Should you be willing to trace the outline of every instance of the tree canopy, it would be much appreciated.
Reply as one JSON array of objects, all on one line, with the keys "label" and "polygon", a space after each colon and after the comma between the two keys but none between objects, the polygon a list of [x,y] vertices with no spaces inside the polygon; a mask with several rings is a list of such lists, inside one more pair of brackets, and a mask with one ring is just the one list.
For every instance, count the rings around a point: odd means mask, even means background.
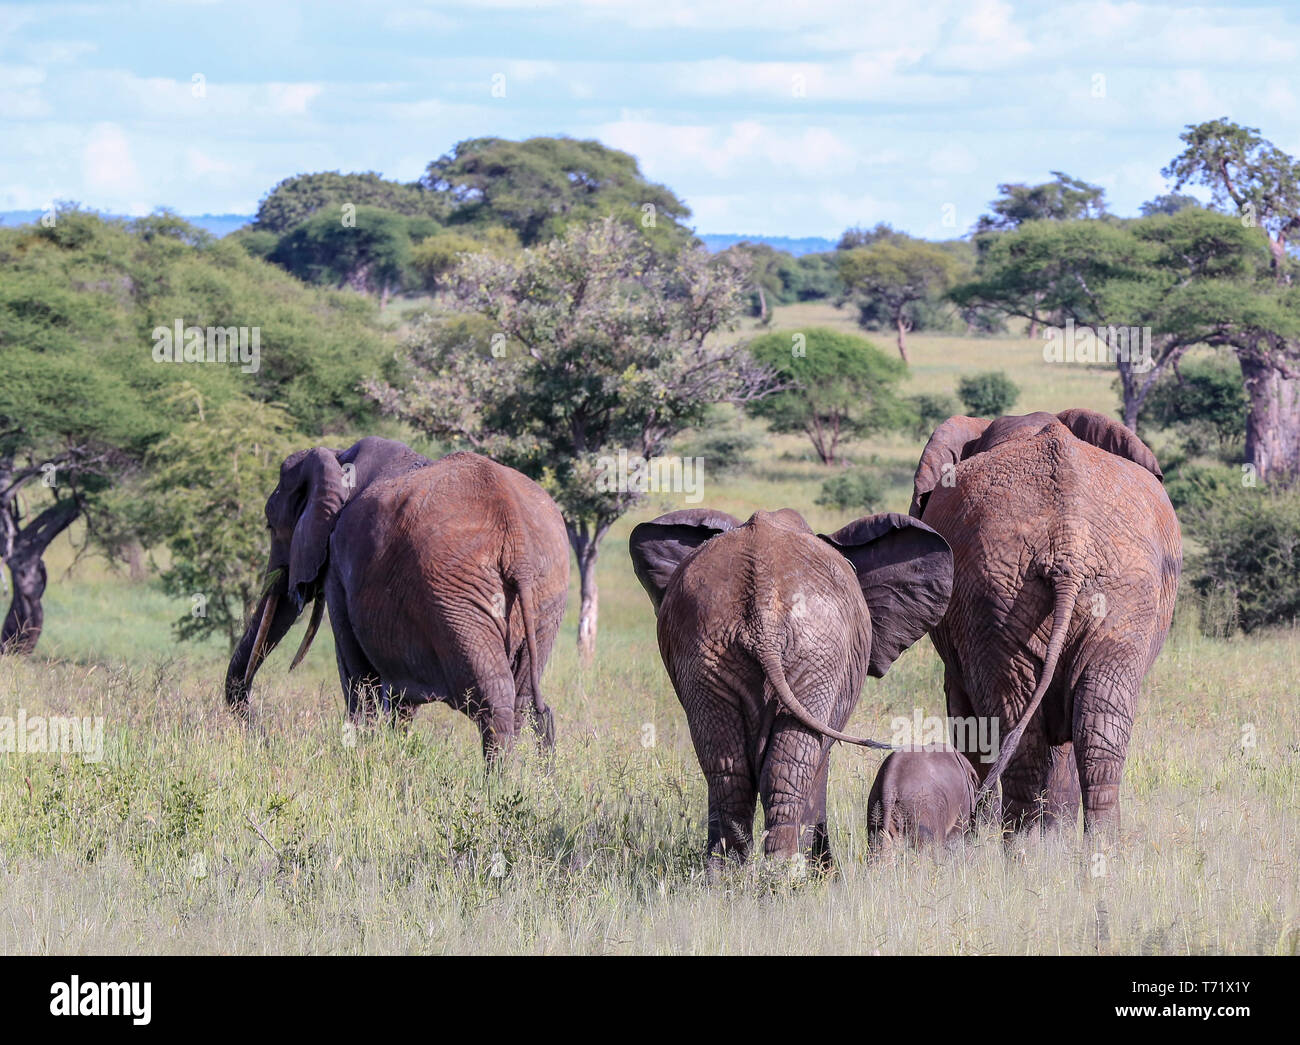
[{"label": "tree canopy", "polygon": [[461,316],[430,317],[411,343],[404,383],[372,382],[368,389],[387,410],[435,437],[455,440],[538,478],[560,505],[579,567],[582,601],[578,637],[585,656],[594,648],[596,625],[595,565],[600,542],[614,521],[642,499],[645,489],[611,480],[610,465],[622,452],[642,464],[658,457],[675,434],[702,421],[710,404],[745,401],[764,394],[774,383],[737,342],[724,336],[738,317],[745,275],[730,257],[713,257],[701,249],[666,257],[629,226],[610,218],[569,229],[561,237],[509,257],[482,253],[466,257],[449,278],[449,291]]}]

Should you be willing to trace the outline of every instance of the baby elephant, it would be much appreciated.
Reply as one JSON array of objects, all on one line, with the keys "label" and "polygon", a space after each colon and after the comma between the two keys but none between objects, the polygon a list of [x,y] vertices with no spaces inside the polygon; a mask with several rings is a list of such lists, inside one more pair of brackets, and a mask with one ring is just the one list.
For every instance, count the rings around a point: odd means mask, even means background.
[{"label": "baby elephant", "polygon": [[966,757],[950,746],[893,751],[881,765],[870,792],[868,805],[869,841],[872,851],[888,850],[899,840],[908,840],[920,847],[955,841],[971,826],[978,780],[975,771]]}]

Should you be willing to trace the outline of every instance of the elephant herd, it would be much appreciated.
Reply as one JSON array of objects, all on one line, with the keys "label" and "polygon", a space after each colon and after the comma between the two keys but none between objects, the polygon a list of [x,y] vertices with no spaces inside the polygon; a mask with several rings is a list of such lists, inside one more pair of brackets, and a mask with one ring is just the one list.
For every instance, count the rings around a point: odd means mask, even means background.
[{"label": "elephant herd", "polygon": [[[1082,804],[1085,831],[1113,827],[1140,684],[1168,633],[1181,566],[1181,534],[1154,455],[1130,430],[1098,413],[1078,409],[995,419],[952,417],[935,430],[917,465],[910,513],[868,515],[830,534],[816,534],[795,510],[758,511],[744,522],[710,508],[677,511],[634,527],[628,544],[634,570],[654,607],[661,658],[685,715],[708,790],[709,869],[750,854],[756,803],[764,812],[763,851],[772,858],[804,856],[825,870],[833,867],[825,818],[829,755],[835,742],[889,748],[893,745],[844,733],[867,675],[882,677],[904,650],[928,633],[943,663],[948,723],[983,721],[997,727],[995,750],[976,750],[971,730],[953,731],[954,745],[903,746],[886,757],[868,799],[873,847],[960,838],[989,799],[1008,828],[1076,822]],[[245,716],[253,674],[310,602],[313,612],[293,665],[303,659],[327,603],[348,714],[405,720],[423,703],[440,700],[465,712],[477,724],[488,763],[509,748],[527,723],[552,748],[555,726],[539,684],[566,606],[569,554],[564,520],[551,498],[528,477],[473,453],[456,453],[432,462],[396,441],[367,437],[343,452],[316,447],[287,457],[265,509],[271,544],[264,592],[229,665],[224,689],[231,708]]]}]

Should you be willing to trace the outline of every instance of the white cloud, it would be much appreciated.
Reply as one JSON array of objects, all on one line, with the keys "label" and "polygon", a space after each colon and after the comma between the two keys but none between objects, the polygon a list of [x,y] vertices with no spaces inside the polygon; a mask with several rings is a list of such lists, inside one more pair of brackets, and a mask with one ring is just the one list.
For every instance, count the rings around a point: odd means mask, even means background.
[{"label": "white cloud", "polygon": [[94,129],[84,150],[82,159],[83,183],[90,191],[119,203],[126,196],[144,191],[128,139],[120,126],[113,123],[100,123]]},{"label": "white cloud", "polygon": [[300,115],[305,114],[311,102],[322,93],[322,85],[313,83],[269,83],[265,88],[271,110],[278,115]]}]

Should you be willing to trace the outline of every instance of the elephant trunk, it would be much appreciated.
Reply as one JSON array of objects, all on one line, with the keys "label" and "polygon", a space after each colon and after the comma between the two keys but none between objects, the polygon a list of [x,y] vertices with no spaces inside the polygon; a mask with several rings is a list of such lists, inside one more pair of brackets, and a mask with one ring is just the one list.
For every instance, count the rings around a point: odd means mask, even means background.
[{"label": "elephant trunk", "polygon": [[1055,576],[1055,596],[1053,612],[1053,626],[1038,684],[1020,720],[1001,743],[998,756],[976,795],[976,808],[986,799],[996,785],[999,778],[1015,752],[1025,730],[1050,686],[1066,639],[1081,586],[1081,580],[1075,575],[1064,573]]},{"label": "elephant trunk", "polygon": [[264,593],[230,659],[225,681],[225,694],[228,705],[239,717],[246,718],[248,695],[253,677],[265,657],[282,639],[298,616],[292,600],[287,597],[287,575],[282,571]]}]

